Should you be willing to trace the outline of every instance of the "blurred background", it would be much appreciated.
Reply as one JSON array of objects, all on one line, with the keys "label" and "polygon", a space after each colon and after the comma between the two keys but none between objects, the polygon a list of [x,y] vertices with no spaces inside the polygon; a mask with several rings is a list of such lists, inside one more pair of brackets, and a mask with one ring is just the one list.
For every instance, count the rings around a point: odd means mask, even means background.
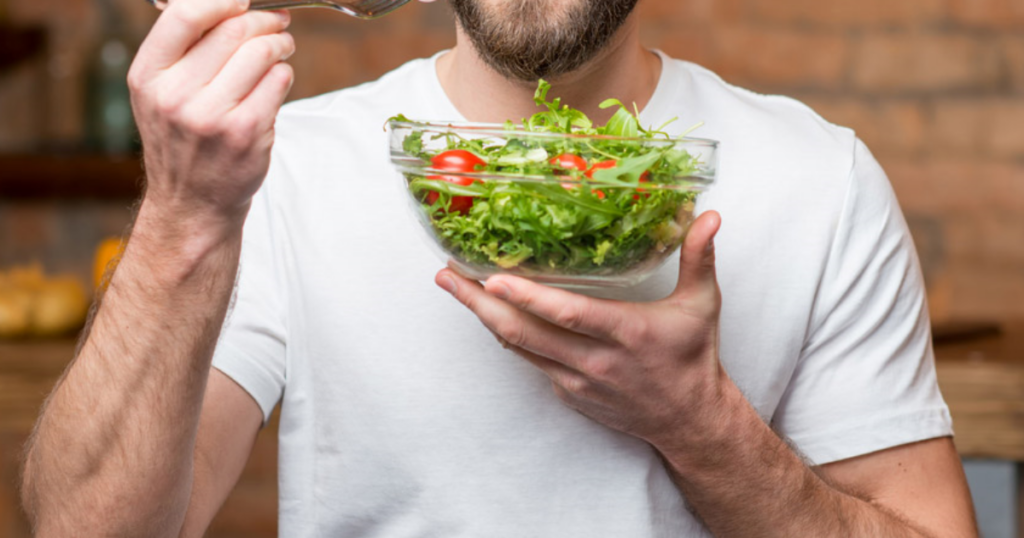
[{"label": "blurred background", "polygon": [[[1022,479],[1017,462],[1024,460],[1024,78],[1024,1],[1010,0],[640,0],[647,44],[710,68],[731,82],[760,92],[786,94],[805,101],[830,121],[855,128],[888,172],[914,234],[925,272],[935,330],[941,384],[956,418],[958,447],[965,456],[986,538],[1018,537]],[[0,0],[0,536],[29,536],[16,501],[17,460],[40,403],[73,353],[73,336],[96,286],[94,274],[117,250],[117,237],[127,228],[142,176],[124,81],[127,65],[157,13],[142,0]],[[296,78],[291,100],[375,79],[412,58],[423,57],[454,44],[453,23],[445,1],[430,4],[414,3],[383,19],[367,23],[325,10],[296,11],[292,30],[299,48],[293,59]],[[275,425],[263,432],[244,478],[210,532],[210,537],[276,536]]]}]

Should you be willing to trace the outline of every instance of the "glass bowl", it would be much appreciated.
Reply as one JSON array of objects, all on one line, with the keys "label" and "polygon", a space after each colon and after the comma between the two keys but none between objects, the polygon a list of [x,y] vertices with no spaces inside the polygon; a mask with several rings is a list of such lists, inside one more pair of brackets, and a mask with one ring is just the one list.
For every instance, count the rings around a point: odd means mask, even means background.
[{"label": "glass bowl", "polygon": [[499,273],[521,276],[540,282],[567,287],[619,287],[634,285],[650,275],[680,247],[693,220],[696,197],[713,183],[716,173],[718,141],[695,138],[635,138],[531,132],[514,125],[427,123],[393,120],[388,122],[391,162],[399,171],[412,208],[438,254],[458,273],[480,281]]}]

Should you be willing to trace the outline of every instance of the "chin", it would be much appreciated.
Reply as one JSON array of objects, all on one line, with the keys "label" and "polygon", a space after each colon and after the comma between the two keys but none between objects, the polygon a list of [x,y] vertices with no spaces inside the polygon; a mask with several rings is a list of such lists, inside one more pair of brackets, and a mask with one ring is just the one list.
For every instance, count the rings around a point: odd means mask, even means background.
[{"label": "chin", "polygon": [[482,58],[497,71],[508,79],[528,81],[543,77],[553,77],[574,71],[596,56],[627,19],[635,7],[637,0],[449,0],[460,26]]}]

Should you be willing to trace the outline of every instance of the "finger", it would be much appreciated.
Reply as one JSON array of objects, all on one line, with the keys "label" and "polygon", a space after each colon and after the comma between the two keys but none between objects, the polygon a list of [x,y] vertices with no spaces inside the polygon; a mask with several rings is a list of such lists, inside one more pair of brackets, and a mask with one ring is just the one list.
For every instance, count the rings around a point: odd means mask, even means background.
[{"label": "finger", "polygon": [[287,31],[275,34],[265,35],[251,39],[241,46],[220,72],[203,91],[217,101],[235,104],[245,99],[273,66],[290,57],[295,51],[294,39]]},{"label": "finger", "polygon": [[227,142],[238,150],[269,148],[273,141],[273,128],[277,114],[291,87],[293,80],[292,66],[282,62],[272,67],[244,101],[229,111],[225,117],[229,127]]},{"label": "finger", "polygon": [[616,341],[615,335],[624,322],[622,311],[616,307],[616,303],[591,298],[552,287],[540,285],[525,279],[504,275],[497,275],[487,280],[485,287],[487,292],[521,309],[565,330],[586,335],[596,339],[608,342]]},{"label": "finger", "polygon": [[161,15],[140,48],[136,60],[144,70],[158,70],[165,69],[180,60],[191,47],[208,31],[214,27],[221,21],[244,12],[248,6],[248,0],[175,0]]},{"label": "finger", "polygon": [[563,364],[520,348],[511,347],[510,349],[518,356],[528,361],[544,373],[556,387],[560,387],[564,391],[571,394],[577,394],[583,392],[584,387],[593,386],[584,374]]},{"label": "finger", "polygon": [[251,39],[261,36],[277,34],[286,29],[290,22],[290,15],[285,11],[261,12],[251,11],[224,21],[207,34],[186,53],[184,57],[170,69],[186,78],[195,88],[207,84],[219,73],[238,50]]},{"label": "finger", "polygon": [[446,269],[439,272],[435,280],[438,285],[450,293],[476,315],[486,327],[514,348],[519,348],[556,361],[572,369],[581,370],[581,366],[586,364],[587,358],[594,353],[597,342],[584,336],[561,329],[523,311],[487,293],[479,283],[464,278]]},{"label": "finger", "polygon": [[685,295],[713,293],[717,293],[714,240],[721,226],[721,217],[716,211],[707,211],[699,216],[690,227],[681,250],[679,279],[676,288],[671,297],[677,298]]},{"label": "finger", "polygon": [[284,62],[280,62],[272,67],[264,76],[250,93],[235,110],[243,112],[249,111],[262,114],[273,122],[278,110],[283,104],[294,81],[294,72],[292,66]]}]

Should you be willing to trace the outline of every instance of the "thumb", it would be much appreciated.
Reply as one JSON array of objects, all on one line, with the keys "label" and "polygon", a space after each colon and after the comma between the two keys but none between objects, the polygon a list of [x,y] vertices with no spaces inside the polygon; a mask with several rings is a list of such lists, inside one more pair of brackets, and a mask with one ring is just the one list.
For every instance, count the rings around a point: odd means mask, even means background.
[{"label": "thumb", "polygon": [[721,225],[721,217],[716,211],[705,211],[691,225],[681,249],[679,279],[672,297],[677,298],[696,294],[717,293],[717,282],[716,278],[714,238],[717,234]]}]

